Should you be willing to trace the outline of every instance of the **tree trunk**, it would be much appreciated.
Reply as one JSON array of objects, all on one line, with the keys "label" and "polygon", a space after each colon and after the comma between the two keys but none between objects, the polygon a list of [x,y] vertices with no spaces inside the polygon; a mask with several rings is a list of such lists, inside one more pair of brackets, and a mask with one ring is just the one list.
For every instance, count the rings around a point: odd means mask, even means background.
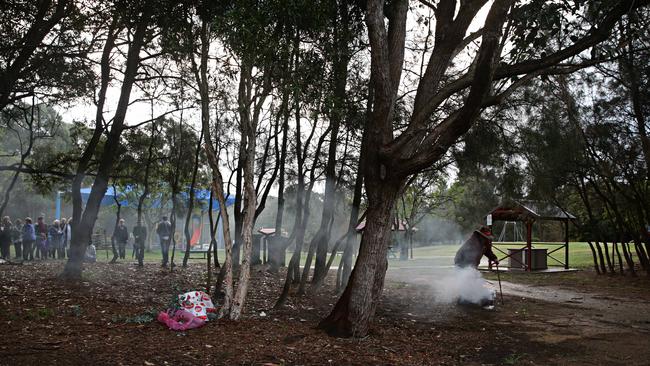
[{"label": "tree trunk", "polygon": [[613,246],[615,251],[618,259],[619,270],[622,276],[623,275],[626,273],[624,271],[622,258],[618,247],[618,243],[614,241]]},{"label": "tree trunk", "polygon": [[329,315],[319,323],[319,328],[326,330],[329,335],[362,337],[368,334],[370,322],[374,315],[383,287],[385,275],[388,264],[386,259],[389,238],[391,234],[391,221],[393,208],[400,186],[401,182],[396,182],[380,184],[367,180],[366,185],[369,199],[368,203],[366,223],[356,264],[353,270],[347,287]]},{"label": "tree trunk", "polygon": [[234,208],[235,230],[235,241],[233,245],[233,266],[235,267],[239,266],[241,249],[242,233],[244,214],[242,207],[243,199],[243,195],[242,188],[244,163],[243,158],[246,154],[245,141],[245,136],[241,135],[240,142],[237,166],[235,174],[235,197]]},{"label": "tree trunk", "polygon": [[648,259],[644,250],[639,241],[635,239],[634,242],[635,251],[637,254],[642,269],[645,270],[650,276],[650,267],[648,264]]},{"label": "tree trunk", "polygon": [[187,267],[187,264],[190,256],[191,244],[191,235],[189,227],[192,217],[192,213],[194,206],[195,188],[199,163],[199,159],[204,132],[203,124],[201,126],[200,134],[199,138],[195,153],[193,169],[190,187],[188,209],[185,222],[185,227],[184,232],[186,240],[186,248],[183,260],[183,268]]},{"label": "tree trunk", "polygon": [[[218,227],[218,221],[215,224],[213,214],[214,207],[213,206],[213,192],[211,188],[210,190],[209,202],[208,209],[208,215],[210,230],[210,245],[211,251],[215,251],[212,254],[214,261],[214,267],[219,268],[218,254],[217,250],[218,242],[216,238],[216,234]],[[219,220],[219,216],[218,215],[216,220]]]},{"label": "tree trunk", "polygon": [[171,247],[170,266],[170,272],[173,272],[175,265],[174,258],[175,260],[175,252],[177,243],[176,238],[176,229],[177,213],[176,215],[177,209],[177,194],[174,188],[172,188],[172,207],[170,216],[171,230],[171,241],[172,249]]},{"label": "tree trunk", "polygon": [[212,192],[210,195],[209,210],[210,232],[211,237],[207,253],[207,264],[206,288],[205,292],[210,294],[211,290],[212,282],[212,252],[215,241],[214,239],[213,230],[214,223],[212,221]]},{"label": "tree trunk", "polygon": [[150,177],[153,152],[153,148],[156,140],[156,134],[155,121],[153,121],[153,100],[152,103],[152,117],[150,138],[145,166],[144,185],[142,194],[138,197],[137,216],[137,224],[140,225],[142,224],[142,219],[144,202],[149,193],[150,188],[149,185],[149,179]]},{"label": "tree trunk", "polygon": [[85,234],[84,239],[78,236],[89,230],[92,231],[92,227],[81,230],[81,220],[83,212],[83,202],[80,190],[86,175],[86,171],[95,153],[98,146],[104,130],[104,126],[103,109],[105,104],[107,91],[111,78],[110,74],[111,68],[111,55],[115,45],[115,41],[118,35],[118,17],[114,15],[111,24],[109,25],[107,38],[104,45],[100,62],[100,87],[97,98],[96,107],[95,125],[92,136],[80,157],[77,166],[71,189],[73,211],[71,228],[73,236],[77,235],[80,244],[73,246],[74,240],[71,239],[69,261],[71,268],[67,274],[72,277],[80,277],[82,260],[85,253],[85,246],[89,244],[90,240],[90,235]]},{"label": "tree trunk", "polygon": [[224,285],[224,296],[219,315],[221,319],[230,313],[233,289],[232,266],[232,242],[230,232],[229,218],[224,191],[223,178],[219,169],[218,156],[215,150],[210,132],[210,114],[209,109],[210,103],[209,88],[209,84],[207,76],[207,69],[209,46],[209,36],[210,32],[209,27],[210,21],[204,13],[205,9],[201,9],[201,40],[200,67],[197,67],[195,60],[192,58],[193,67],[196,80],[199,88],[201,107],[201,117],[202,127],[205,133],[205,140],[204,147],[213,176],[212,185],[212,192],[216,194],[219,207],[225,245],[225,258],[220,275],[215,286],[215,296],[221,287],[222,281]]},{"label": "tree trunk", "polygon": [[[246,298],[250,276],[250,265],[252,249],[252,236],[256,205],[257,205],[254,178],[254,172],[256,145],[257,121],[256,117],[250,118],[241,118],[241,134],[246,137],[246,147],[245,151],[243,172],[244,186],[244,215],[242,225],[242,255],[236,294],[235,293],[229,319],[236,320],[240,318]],[[252,66],[242,66],[242,79],[250,89]],[[250,112],[247,110],[240,111],[240,115],[244,117],[248,117]],[[240,103],[251,105],[247,100],[240,100]],[[240,83],[240,95],[242,95],[242,87]]]},{"label": "tree trunk", "polygon": [[[360,153],[355,180],[351,210],[349,231],[337,275],[336,289],[339,290],[347,285],[352,269],[352,258],[354,253],[356,237],[357,233],[356,228],[356,222],[359,221],[359,211],[361,203],[363,187],[365,166],[365,154],[363,148]],[[365,115],[366,123],[371,117],[373,108],[374,84],[371,76],[369,83]],[[366,146],[369,133],[368,129],[364,128],[362,135],[362,140],[361,145]],[[353,222],[355,226],[352,228]]]},{"label": "tree trunk", "polygon": [[614,267],[610,258],[608,246],[606,241],[603,241],[604,252],[607,263],[610,273],[614,274],[615,272]]},{"label": "tree trunk", "polygon": [[[114,153],[120,145],[120,139],[132,89],[139,66],[140,60],[139,55],[143,45],[151,14],[150,6],[144,5],[144,10],[136,26],[132,42],[129,46],[126,63],[126,69],[124,74],[120,96],[111,128],[99,161],[99,167],[85,209],[81,215],[81,204],[79,190],[85,170],[81,174],[81,180],[75,177],[76,185],[73,181],[73,195],[77,192],[79,200],[73,208],[73,215],[72,238],[70,248],[70,255],[62,276],[73,279],[81,279],[82,265],[86,247],[90,241],[93,227],[97,218],[101,202],[107,188],[115,157]],[[101,116],[101,109],[96,113]]]},{"label": "tree trunk", "polygon": [[599,265],[598,258],[596,252],[596,251],[592,242],[589,241],[587,242],[591,250],[594,263],[594,267],[597,273],[601,275],[601,271]]},{"label": "tree trunk", "polygon": [[[308,151],[310,138],[308,138],[303,152],[301,129],[300,103],[296,99],[294,110],[295,121],[296,125],[295,136],[295,154],[297,158],[297,169],[296,214],[294,224],[295,247],[287,270],[287,274],[282,291],[274,307],[277,309],[282,307],[288,297],[290,288],[292,284],[297,284],[301,282],[300,271],[300,262],[306,228],[306,223],[309,217],[309,202],[314,181],[314,174],[316,167],[317,158],[314,159],[314,163],[311,168],[310,173],[311,181],[307,190],[305,190],[305,173],[304,166],[306,155],[303,153]],[[316,158],[319,154],[322,138],[317,145],[316,152]],[[310,136],[313,136],[316,127],[316,123],[314,123]]]},{"label": "tree trunk", "polygon": [[110,263],[115,263],[119,256],[118,251],[116,247],[115,233],[118,227],[121,216],[121,206],[120,202],[118,198],[117,190],[115,184],[112,185],[114,192],[114,200],[117,207],[115,223],[113,233],[111,237],[111,242],[113,257]]},{"label": "tree trunk", "polygon": [[635,271],[633,259],[631,258],[631,254],[629,251],[628,243],[623,242],[622,241],[621,246],[623,250],[624,257],[626,261],[628,268],[631,274],[634,276],[636,275],[636,271]]},{"label": "tree trunk", "polygon": [[605,274],[607,273],[607,270],[605,265],[605,261],[601,247],[599,241],[595,241],[594,243],[598,254],[599,259],[599,263],[600,267],[602,273]]},{"label": "tree trunk", "polygon": [[[286,247],[282,241],[282,230],[285,200],[284,198],[285,180],[285,163],[287,152],[287,145],[289,130],[289,119],[290,115],[289,106],[289,90],[285,90],[283,97],[281,110],[283,111],[284,115],[282,127],[282,137],[281,150],[278,157],[280,165],[279,169],[277,206],[274,238],[268,243],[270,271],[274,273],[278,272],[279,268],[283,262],[283,258],[280,256],[285,256],[285,250],[279,250]],[[281,244],[282,248],[278,248]]]},{"label": "tree trunk", "polygon": [[[342,116],[341,117],[345,96],[345,89],[347,78],[347,61],[344,60],[345,66],[345,72],[339,72],[339,75],[335,76],[335,104],[331,122],[330,138],[328,152],[328,158],[325,170],[325,189],[320,226],[318,231],[314,238],[316,249],[316,256],[314,273],[312,282],[316,284],[322,281],[327,274],[326,270],[327,256],[331,233],[330,234],[331,223],[335,214],[336,192],[336,152],[338,144],[338,137]],[[344,66],[335,65],[336,69]]]}]

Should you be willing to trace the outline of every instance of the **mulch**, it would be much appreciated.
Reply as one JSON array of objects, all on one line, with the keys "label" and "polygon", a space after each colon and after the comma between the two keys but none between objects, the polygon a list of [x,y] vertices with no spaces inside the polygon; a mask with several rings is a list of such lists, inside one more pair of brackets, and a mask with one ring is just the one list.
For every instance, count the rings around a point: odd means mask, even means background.
[{"label": "mulch", "polygon": [[317,325],[338,299],[330,281],[316,295],[291,296],[283,310],[271,310],[284,282],[284,273],[270,274],[262,267],[252,269],[252,281],[242,319],[238,321],[221,320],[211,321],[201,328],[184,332],[172,332],[151,318],[151,314],[165,310],[179,292],[204,289],[206,272],[204,264],[192,263],[186,268],[175,268],[173,273],[150,262],[141,269],[130,263],[95,263],[86,265],[82,282],[74,283],[59,278],[64,261],[31,262],[22,266],[0,265],[0,338],[0,364],[13,365],[186,365],[257,365],[272,364],[357,365],[376,364],[497,365],[524,356],[527,364],[545,364],[528,351],[534,342],[520,332],[492,326],[502,310],[487,311],[477,308],[435,303],[426,290],[405,284],[387,284],[369,336],[363,339],[333,338],[317,329]]}]

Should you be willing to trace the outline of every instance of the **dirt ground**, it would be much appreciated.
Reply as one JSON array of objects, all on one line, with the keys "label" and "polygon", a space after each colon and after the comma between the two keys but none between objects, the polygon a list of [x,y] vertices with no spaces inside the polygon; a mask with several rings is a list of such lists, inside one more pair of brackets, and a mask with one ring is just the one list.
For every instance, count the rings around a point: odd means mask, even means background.
[{"label": "dirt ground", "polygon": [[[175,296],[185,290],[202,289],[205,281],[204,265],[195,264],[169,272],[152,263],[141,269],[131,264],[87,264],[82,283],[69,283],[57,277],[63,267],[63,261],[0,266],[0,365],[158,365],[307,364],[502,365],[648,365],[650,361],[650,322],[649,281],[635,281],[630,297],[620,293],[579,292],[566,286],[557,289],[567,291],[569,298],[545,298],[524,293],[539,288],[551,294],[556,287],[516,283],[508,277],[505,303],[490,311],[478,308],[436,303],[426,285],[406,283],[390,276],[375,320],[372,334],[364,339],[345,339],[333,338],[316,329],[317,323],[331,308],[337,297],[330,287],[322,289],[320,296],[291,297],[285,309],[278,311],[270,310],[280,290],[284,276],[269,274],[261,268],[255,270],[243,321],[212,321],[200,329],[177,333],[150,319],[149,314],[166,309]],[[592,275],[586,272],[578,276],[587,282]]]}]

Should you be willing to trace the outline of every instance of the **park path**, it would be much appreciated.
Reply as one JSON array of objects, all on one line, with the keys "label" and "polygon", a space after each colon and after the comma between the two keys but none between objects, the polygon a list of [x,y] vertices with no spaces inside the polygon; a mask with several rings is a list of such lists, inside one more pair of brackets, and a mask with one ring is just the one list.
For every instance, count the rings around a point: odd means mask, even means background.
[{"label": "park path", "polygon": [[[502,281],[503,292],[507,295],[527,298],[562,304],[579,308],[591,310],[594,319],[608,324],[634,328],[644,332],[650,332],[650,301],[629,297],[605,295],[597,293],[580,291],[552,286],[534,286]],[[497,289],[499,285],[494,281],[488,281]]]},{"label": "park path", "polygon": [[[585,310],[585,315],[589,314],[589,318],[595,322],[609,324],[615,328],[628,327],[650,333],[650,301],[633,297],[613,296],[595,292],[581,291],[575,289],[556,286],[538,286],[502,281],[503,294],[507,296],[532,299]],[[437,257],[424,260],[404,262],[391,262],[386,277],[387,281],[407,283],[424,287],[430,289],[435,296],[441,281],[453,275],[453,257]],[[497,281],[486,280],[488,284],[497,291],[499,290]]]}]

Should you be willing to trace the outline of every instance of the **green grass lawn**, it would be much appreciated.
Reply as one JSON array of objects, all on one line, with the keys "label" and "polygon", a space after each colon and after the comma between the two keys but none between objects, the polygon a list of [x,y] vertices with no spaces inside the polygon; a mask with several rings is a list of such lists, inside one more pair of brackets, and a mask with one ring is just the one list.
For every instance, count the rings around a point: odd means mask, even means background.
[{"label": "green grass lawn", "polygon": [[[450,261],[450,257],[454,256],[459,246],[458,244],[447,244],[443,245],[438,245],[413,248],[414,259],[407,261],[400,261],[396,258],[389,258],[389,265],[398,267],[424,265],[432,260],[440,260],[446,263]],[[571,242],[569,245],[569,263],[571,268],[589,268],[593,266],[593,262],[590,249],[587,243],[581,242]],[[159,249],[150,250],[145,252],[145,262],[157,262],[161,261],[162,256]],[[103,262],[109,261],[112,257],[111,250],[97,250],[97,260]],[[200,262],[205,261],[200,254],[192,254],[191,262]],[[535,248],[546,248],[550,250],[558,247],[543,243],[534,245]],[[564,261],[564,254],[563,250],[559,250],[553,255],[560,260]],[[176,251],[175,258],[176,262],[182,261],[184,253],[181,251]],[[336,267],[340,264],[341,254],[339,253],[334,260],[332,266]],[[507,247],[515,248],[522,247],[525,243],[516,243],[518,244],[508,246],[501,249],[507,252]],[[131,247],[127,247],[127,261],[136,261],[131,259],[132,251]],[[223,261],[225,254],[224,249],[219,249],[218,254],[219,260]],[[287,250],[286,259],[286,263],[288,264],[293,253]],[[306,252],[301,257],[301,266],[304,266],[306,259]],[[558,264],[549,258],[548,265]],[[14,249],[12,245],[11,252],[12,258],[14,255]],[[504,254],[499,254],[500,258]]]},{"label": "green grass lawn", "polygon": [[[593,266],[593,261],[591,252],[587,243],[583,242],[569,242],[569,264],[571,268],[584,268]],[[417,258],[441,256],[453,256],[458,248],[458,245],[441,245],[437,246],[423,247],[414,249],[414,257]],[[540,243],[538,244],[533,243],[533,248],[544,248],[550,251],[558,248],[558,245]],[[520,248],[525,246],[525,243],[516,243],[512,245],[502,246],[497,246],[506,253],[508,248]],[[563,262],[564,260],[564,250],[560,249],[551,255]],[[548,265],[558,265],[560,264],[548,258]],[[505,255],[499,252],[498,257],[502,257]]]}]

